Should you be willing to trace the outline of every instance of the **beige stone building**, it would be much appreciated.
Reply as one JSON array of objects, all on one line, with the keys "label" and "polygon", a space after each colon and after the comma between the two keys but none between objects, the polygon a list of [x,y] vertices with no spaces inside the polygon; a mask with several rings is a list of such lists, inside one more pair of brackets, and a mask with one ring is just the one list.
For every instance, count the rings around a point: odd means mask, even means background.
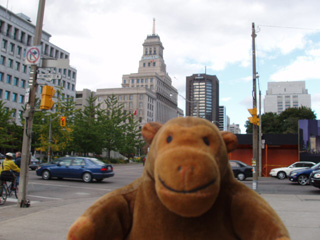
[{"label": "beige stone building", "polygon": [[[141,60],[139,62],[138,73],[125,74],[122,78],[122,88],[113,88],[99,89],[94,93],[98,102],[102,103],[102,107],[107,108],[103,101],[112,95],[115,95],[120,103],[124,104],[124,110],[134,114],[137,120],[143,125],[148,122],[153,121],[164,123],[169,120],[178,116],[183,116],[183,111],[177,107],[178,90],[173,87],[171,78],[166,71],[166,65],[163,56],[163,52],[164,48],[159,36],[155,33],[153,28],[153,34],[147,36],[147,38],[143,44],[143,52]],[[91,96],[86,88],[84,91],[77,91],[77,96],[76,101],[78,107],[83,106],[85,103],[84,98]]]}]

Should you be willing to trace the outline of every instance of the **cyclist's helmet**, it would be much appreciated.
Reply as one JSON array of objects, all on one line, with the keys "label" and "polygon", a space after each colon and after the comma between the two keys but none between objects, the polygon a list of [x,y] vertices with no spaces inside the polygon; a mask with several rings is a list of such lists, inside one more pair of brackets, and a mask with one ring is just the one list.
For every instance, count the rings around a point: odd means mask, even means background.
[{"label": "cyclist's helmet", "polygon": [[13,158],[13,154],[9,152],[10,153],[6,153],[6,157]]}]

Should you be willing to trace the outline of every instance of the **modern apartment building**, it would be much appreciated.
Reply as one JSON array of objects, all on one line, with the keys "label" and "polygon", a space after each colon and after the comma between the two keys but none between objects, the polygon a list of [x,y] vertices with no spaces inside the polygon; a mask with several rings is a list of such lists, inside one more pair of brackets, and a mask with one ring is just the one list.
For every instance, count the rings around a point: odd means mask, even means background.
[{"label": "modern apartment building", "polygon": [[219,126],[218,126],[221,131],[227,131],[227,122],[226,107],[224,106],[219,106]]},{"label": "modern apartment building", "polygon": [[[19,125],[26,98],[26,92],[29,87],[28,79],[29,81],[30,65],[25,65],[25,55],[27,47],[33,46],[35,29],[35,25],[31,23],[30,18],[21,13],[19,14],[15,14],[8,10],[0,6],[0,87],[0,100],[5,101],[5,107],[9,110],[15,109],[12,116]],[[56,73],[62,75],[62,79],[54,79],[48,83],[38,78],[37,98],[41,98],[42,88],[44,84],[59,87],[64,87],[60,94],[61,94],[63,98],[75,98],[75,92],[77,72],[75,68],[71,67],[67,68],[54,68],[46,69],[40,68],[38,73]],[[59,58],[64,59],[69,59],[70,54],[66,51],[55,45],[49,42],[51,35],[43,30],[42,34],[41,47],[41,59],[48,58],[55,59]],[[58,97],[58,91],[55,96]]]},{"label": "modern apartment building", "polygon": [[[141,126],[148,122],[153,121],[164,123],[169,120],[178,116],[183,116],[183,112],[177,105],[177,101],[178,93],[177,89],[173,87],[171,78],[166,71],[166,65],[164,61],[163,54],[164,48],[160,39],[153,29],[152,35],[148,35],[143,44],[143,53],[139,63],[138,73],[125,74],[122,78],[122,88],[112,88],[98,89],[95,93],[98,102],[102,103],[102,107],[107,108],[103,103],[109,96],[114,95],[117,97],[119,102],[123,104],[125,110],[131,113],[135,113],[135,118],[140,121]],[[78,91],[77,94],[79,98],[75,101],[79,102],[84,100],[79,100],[80,96],[84,97],[83,92]]]},{"label": "modern apartment building", "polygon": [[264,113],[271,112],[279,114],[283,111],[289,108],[297,108],[303,106],[308,107],[306,108],[311,108],[311,96],[308,91],[305,87],[305,81],[289,81],[285,82],[268,82],[268,90],[266,91],[266,95],[264,101]]},{"label": "modern apartment building", "polygon": [[186,116],[198,116],[206,119],[218,125],[219,119],[219,82],[218,78],[214,75],[200,74],[193,74],[192,76],[186,77]]},{"label": "modern apartment building", "polygon": [[229,131],[235,134],[241,134],[241,130],[239,124],[236,124],[232,123],[234,124],[230,124]]}]

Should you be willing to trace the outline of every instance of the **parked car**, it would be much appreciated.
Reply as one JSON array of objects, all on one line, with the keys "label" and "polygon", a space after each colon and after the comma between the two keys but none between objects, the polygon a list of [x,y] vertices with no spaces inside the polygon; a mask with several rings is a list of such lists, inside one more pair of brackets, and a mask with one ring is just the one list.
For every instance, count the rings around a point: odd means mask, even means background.
[{"label": "parked car", "polygon": [[287,167],[277,168],[271,169],[270,174],[271,175],[269,176],[276,177],[279,179],[284,179],[288,177],[291,171],[300,169],[304,169],[309,168],[315,165],[315,163],[313,162],[307,162],[301,161],[303,162],[296,162]]},{"label": "parked car", "polygon": [[236,178],[240,181],[244,181],[246,178],[254,176],[253,175],[253,167],[246,164],[238,160],[231,160],[229,161],[232,168],[233,173]]},{"label": "parked car", "polygon": [[315,187],[320,188],[320,170],[316,171],[313,171],[310,175],[310,184],[311,184]]},{"label": "parked car", "polygon": [[43,180],[48,180],[54,177],[56,177],[60,179],[65,178],[77,178],[81,179],[85,182],[90,182],[94,179],[100,183],[104,178],[113,177],[114,175],[113,167],[111,164],[107,164],[95,158],[85,157],[63,157],[58,159],[57,159],[52,163],[45,164],[41,164],[36,171],[37,176],[42,176]]},{"label": "parked car", "polygon": [[291,172],[289,176],[289,180],[292,182],[297,182],[301,185],[305,185],[309,184],[309,179],[310,175],[313,171],[320,170],[320,163],[319,163],[314,166],[310,168],[306,169],[295,170]]},{"label": "parked car", "polygon": [[35,170],[39,167],[40,163],[40,160],[39,160],[33,156],[32,155],[30,162],[29,167],[31,170]]}]

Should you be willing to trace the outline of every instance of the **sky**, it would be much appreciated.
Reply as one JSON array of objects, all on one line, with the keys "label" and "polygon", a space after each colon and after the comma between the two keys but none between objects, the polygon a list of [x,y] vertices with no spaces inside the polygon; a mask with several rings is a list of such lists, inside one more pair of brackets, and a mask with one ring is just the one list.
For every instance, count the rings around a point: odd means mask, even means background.
[{"label": "sky", "polygon": [[[185,98],[186,77],[196,73],[205,73],[218,76],[220,88],[219,104],[225,106],[231,123],[240,124],[241,133],[245,133],[244,125],[250,114],[247,109],[253,107],[252,92],[253,67],[252,60],[252,23],[255,24],[256,36],[256,67],[259,77],[257,88],[262,93],[262,114],[263,112],[263,101],[268,82],[281,81],[305,81],[308,92],[311,96],[311,108],[320,118],[320,90],[319,86],[320,72],[320,19],[319,15],[320,1],[316,0],[162,0],[138,0],[132,1],[116,0],[46,0],[43,30],[52,35],[50,42],[70,53],[70,64],[77,69],[77,83],[76,90],[89,89],[93,91],[103,88],[120,88],[123,74],[137,73],[139,61],[143,53],[142,45],[147,36],[152,34],[153,18],[156,22],[155,32],[159,35],[164,47],[164,58],[173,86],[179,91],[178,106],[185,111]],[[0,0],[0,4],[15,13],[23,13],[31,18],[32,24],[36,23],[39,0]]]}]

